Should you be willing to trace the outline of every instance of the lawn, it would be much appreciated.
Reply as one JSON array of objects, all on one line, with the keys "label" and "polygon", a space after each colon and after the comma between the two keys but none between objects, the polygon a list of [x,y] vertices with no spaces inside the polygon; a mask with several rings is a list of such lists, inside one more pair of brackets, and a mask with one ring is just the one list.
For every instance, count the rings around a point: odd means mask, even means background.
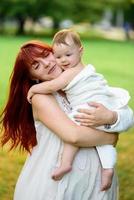
[{"label": "lawn", "polygon": [[[83,40],[84,50],[83,61],[86,63],[92,63],[96,67],[98,72],[103,73],[110,85],[126,88],[129,91],[132,98],[130,101],[130,105],[134,110],[134,90],[133,86],[134,72],[133,68],[134,64],[133,54],[134,50],[134,42],[130,41],[121,42],[117,41],[113,41],[94,39],[88,40]],[[134,127],[126,133],[120,135],[120,139],[117,146],[118,156],[117,171],[119,176],[120,190],[120,200],[132,200],[134,197],[134,192],[133,188],[134,180],[134,155],[133,157],[134,149]],[[17,151],[8,153],[6,148],[0,150],[0,200],[12,200],[13,192],[16,181],[21,168],[24,162],[26,155],[21,153],[20,155]],[[0,42],[1,46],[0,51],[0,89],[1,93],[0,98],[0,109],[2,108],[6,100],[8,91],[8,84],[10,75],[17,52],[20,46],[26,41],[30,39],[35,39],[31,37],[8,37],[0,36]],[[44,41],[51,42],[51,39],[47,39],[41,38]]]}]

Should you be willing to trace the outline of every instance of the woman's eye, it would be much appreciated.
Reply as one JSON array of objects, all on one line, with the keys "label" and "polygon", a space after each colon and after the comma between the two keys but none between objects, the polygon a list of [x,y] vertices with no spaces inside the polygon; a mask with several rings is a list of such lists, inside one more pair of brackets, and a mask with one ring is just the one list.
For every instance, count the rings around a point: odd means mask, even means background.
[{"label": "woman's eye", "polygon": [[43,53],[42,58],[47,58],[50,54],[44,54]]},{"label": "woman's eye", "polygon": [[68,57],[72,55],[70,54],[65,55]]},{"label": "woman's eye", "polygon": [[34,68],[35,70],[39,68],[39,63],[36,63],[34,66]]}]

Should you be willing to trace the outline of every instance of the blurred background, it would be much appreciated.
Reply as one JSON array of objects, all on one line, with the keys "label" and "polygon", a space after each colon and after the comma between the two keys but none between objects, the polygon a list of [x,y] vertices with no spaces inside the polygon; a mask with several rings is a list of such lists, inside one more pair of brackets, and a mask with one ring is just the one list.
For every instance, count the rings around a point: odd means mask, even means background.
[{"label": "blurred background", "polygon": [[[131,97],[129,104],[134,111],[134,108],[134,56],[134,0],[69,0],[65,1],[61,0],[0,0],[0,93],[0,111],[2,110],[7,99],[10,74],[11,74],[17,53],[21,45],[25,42],[31,39],[39,39],[51,44],[54,33],[63,28],[71,28],[75,30],[80,34],[84,48],[83,60],[85,64],[89,63],[93,64],[98,72],[103,74],[108,81],[109,85],[126,88],[129,92]],[[117,171],[119,178],[120,189],[119,200],[133,200],[134,196],[134,191],[133,187],[134,183],[134,131],[133,127],[126,132],[120,135],[119,141],[117,145],[118,156]],[[15,184],[26,157],[26,153],[19,153],[18,150],[12,152],[8,152],[8,145],[4,148],[0,148],[0,200],[12,200]]]},{"label": "blurred background", "polygon": [[50,35],[58,29],[63,28],[75,27],[78,31],[86,37],[91,36],[91,34],[95,34],[95,36],[100,36],[108,38],[119,39],[134,39],[134,35],[133,31],[134,27],[134,0],[93,0],[95,1],[87,0],[69,0],[65,1],[59,0],[0,0],[0,34],[7,34],[17,35],[38,34],[43,35],[45,34]]}]

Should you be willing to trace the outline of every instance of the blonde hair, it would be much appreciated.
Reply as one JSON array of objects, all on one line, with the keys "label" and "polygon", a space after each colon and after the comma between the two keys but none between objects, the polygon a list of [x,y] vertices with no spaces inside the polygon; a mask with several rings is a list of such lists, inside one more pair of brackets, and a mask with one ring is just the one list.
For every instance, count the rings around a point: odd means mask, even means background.
[{"label": "blonde hair", "polygon": [[57,45],[62,43],[63,44],[70,45],[66,42],[66,38],[68,37],[71,38],[75,45],[78,45],[76,46],[81,47],[82,45],[79,34],[73,30],[71,29],[64,29],[62,30],[57,32],[54,36],[53,41],[53,45],[55,44]]}]

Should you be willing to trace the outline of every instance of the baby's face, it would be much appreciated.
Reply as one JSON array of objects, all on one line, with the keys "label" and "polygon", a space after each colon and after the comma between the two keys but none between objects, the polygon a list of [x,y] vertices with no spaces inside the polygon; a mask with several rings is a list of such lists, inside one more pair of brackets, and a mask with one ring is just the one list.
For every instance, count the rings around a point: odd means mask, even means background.
[{"label": "baby's face", "polygon": [[67,42],[67,44],[62,44],[64,43],[58,44],[54,44],[53,47],[54,54],[56,61],[58,65],[59,66],[64,70],[77,66],[81,60],[81,48],[74,44],[73,41],[72,41],[68,39]]}]

